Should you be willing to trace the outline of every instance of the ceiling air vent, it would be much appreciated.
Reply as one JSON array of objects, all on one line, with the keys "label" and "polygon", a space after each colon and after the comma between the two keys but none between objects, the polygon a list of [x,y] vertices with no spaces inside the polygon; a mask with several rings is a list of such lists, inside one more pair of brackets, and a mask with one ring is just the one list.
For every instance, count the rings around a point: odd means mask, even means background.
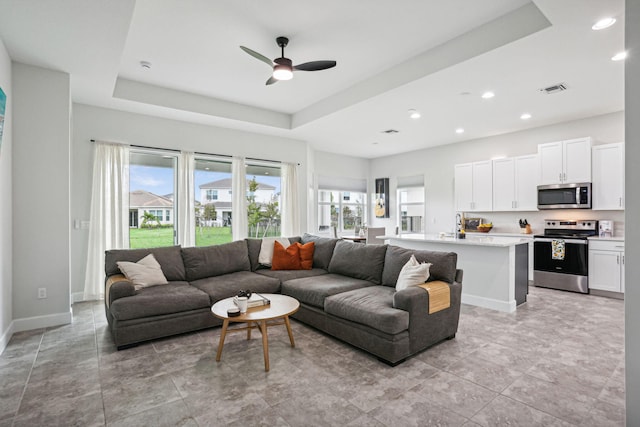
[{"label": "ceiling air vent", "polygon": [[540,91],[540,92],[548,94],[552,94],[560,92],[567,90],[567,87],[565,83],[557,83],[559,84],[552,85],[538,90]]},{"label": "ceiling air vent", "polygon": [[382,133],[389,134],[394,134],[399,133],[399,131],[394,129],[390,129],[386,130],[380,132]]}]

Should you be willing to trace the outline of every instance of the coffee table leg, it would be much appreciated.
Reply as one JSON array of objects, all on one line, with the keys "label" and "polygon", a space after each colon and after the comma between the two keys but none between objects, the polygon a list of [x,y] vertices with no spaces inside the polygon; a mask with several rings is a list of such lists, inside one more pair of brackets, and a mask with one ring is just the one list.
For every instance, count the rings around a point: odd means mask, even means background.
[{"label": "coffee table leg", "polygon": [[284,318],[285,323],[288,333],[290,339],[291,347],[295,347],[295,344],[293,335],[290,323],[289,318],[290,317],[286,316]]},{"label": "coffee table leg", "polygon": [[269,357],[268,344],[267,329],[267,325],[266,320],[262,320],[261,323],[262,340],[264,356],[265,366],[265,371],[269,371]]},{"label": "coffee table leg", "polygon": [[251,332],[252,322],[248,322],[247,325],[247,340],[250,340],[251,338]]},{"label": "coffee table leg", "polygon": [[224,319],[218,348],[216,357],[216,361],[219,362],[221,358],[221,355],[224,344],[225,339],[229,322],[229,320],[228,319]]}]

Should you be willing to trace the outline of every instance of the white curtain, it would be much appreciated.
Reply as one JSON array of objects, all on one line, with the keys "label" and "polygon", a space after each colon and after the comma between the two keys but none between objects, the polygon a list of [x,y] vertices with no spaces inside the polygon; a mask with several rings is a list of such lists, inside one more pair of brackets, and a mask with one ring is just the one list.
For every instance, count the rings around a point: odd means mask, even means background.
[{"label": "white curtain", "polygon": [[128,220],[129,160],[129,147],[124,145],[96,142],[94,148],[94,160],[88,249],[85,278],[84,300],[104,299],[105,262],[105,251],[110,249],[127,248],[129,244],[128,237]]},{"label": "white curtain", "polygon": [[247,202],[246,193],[247,189],[246,176],[245,161],[243,157],[233,157],[232,162],[232,237],[234,241],[243,239],[247,237],[248,230],[247,207]]},{"label": "white curtain", "polygon": [[182,151],[180,156],[178,170],[177,204],[178,212],[178,235],[179,243],[184,247],[188,247],[195,246],[195,214],[194,177],[195,161],[193,152],[186,152]]},{"label": "white curtain", "polygon": [[300,235],[300,215],[298,191],[297,165],[292,163],[283,163],[281,170],[281,207],[280,211],[281,217],[281,235],[287,237]]}]

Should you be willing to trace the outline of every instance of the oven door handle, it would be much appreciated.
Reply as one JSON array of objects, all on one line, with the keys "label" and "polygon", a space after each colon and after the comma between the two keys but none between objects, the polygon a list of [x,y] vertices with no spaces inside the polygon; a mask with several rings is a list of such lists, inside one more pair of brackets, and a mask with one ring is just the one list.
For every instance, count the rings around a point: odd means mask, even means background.
[{"label": "oven door handle", "polygon": [[551,238],[535,238],[533,243],[538,242],[552,242],[555,240],[561,240],[565,242],[565,243],[578,244],[585,245],[589,244],[587,240],[572,239],[565,239],[559,238],[555,239]]}]

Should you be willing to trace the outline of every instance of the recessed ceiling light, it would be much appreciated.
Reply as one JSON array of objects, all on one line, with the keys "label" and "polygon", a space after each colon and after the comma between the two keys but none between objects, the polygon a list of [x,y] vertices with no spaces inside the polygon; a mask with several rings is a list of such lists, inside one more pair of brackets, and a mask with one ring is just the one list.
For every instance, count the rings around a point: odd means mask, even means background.
[{"label": "recessed ceiling light", "polygon": [[618,61],[626,59],[627,55],[627,52],[623,51],[618,53],[611,58],[612,61]]},{"label": "recessed ceiling light", "polygon": [[413,119],[417,119],[421,117],[421,116],[420,112],[414,109],[409,109],[408,112],[410,118]]},{"label": "recessed ceiling light", "polygon": [[520,117],[521,119],[526,120],[531,118],[532,117],[531,114],[527,113],[523,113]]},{"label": "recessed ceiling light", "polygon": [[494,97],[496,95],[493,92],[489,91],[485,92],[480,96],[484,99],[489,99]]},{"label": "recessed ceiling light", "polygon": [[596,30],[596,31],[604,29],[609,27],[613,25],[616,21],[616,19],[611,17],[606,17],[602,19],[601,19],[595,23],[592,27],[592,30]]},{"label": "recessed ceiling light", "polygon": [[269,175],[269,172],[265,172],[265,175]]},{"label": "recessed ceiling light", "polygon": [[209,167],[205,167],[205,170],[210,170],[210,168]]},{"label": "recessed ceiling light", "polygon": [[140,61],[140,66],[144,69],[151,69],[151,63],[148,61]]},{"label": "recessed ceiling light", "polygon": [[458,134],[460,134],[464,133],[464,128],[458,128],[454,131]]}]

